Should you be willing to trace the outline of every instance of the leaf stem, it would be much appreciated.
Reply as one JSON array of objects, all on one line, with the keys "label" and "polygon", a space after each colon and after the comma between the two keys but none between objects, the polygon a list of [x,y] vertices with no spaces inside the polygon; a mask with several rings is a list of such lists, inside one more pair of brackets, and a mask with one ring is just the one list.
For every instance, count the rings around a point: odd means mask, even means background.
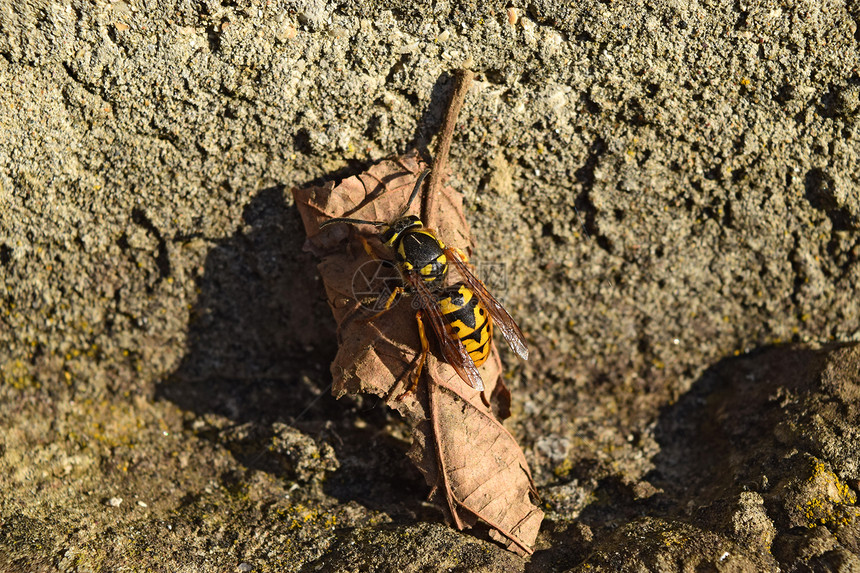
[{"label": "leaf stem", "polygon": [[455,73],[455,86],[445,114],[438,138],[435,156],[428,186],[423,197],[422,212],[422,220],[429,228],[433,227],[435,197],[441,190],[443,179],[447,172],[449,154],[454,131],[458,116],[464,100],[474,78],[474,71],[461,69]]}]

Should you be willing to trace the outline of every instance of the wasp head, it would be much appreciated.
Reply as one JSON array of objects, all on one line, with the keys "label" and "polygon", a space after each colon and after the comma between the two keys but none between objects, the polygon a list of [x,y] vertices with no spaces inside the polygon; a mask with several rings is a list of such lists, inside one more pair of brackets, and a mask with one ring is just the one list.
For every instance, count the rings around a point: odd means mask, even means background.
[{"label": "wasp head", "polygon": [[410,215],[399,218],[383,229],[380,235],[382,242],[389,247],[394,247],[402,235],[408,230],[423,227],[422,221],[416,215]]}]

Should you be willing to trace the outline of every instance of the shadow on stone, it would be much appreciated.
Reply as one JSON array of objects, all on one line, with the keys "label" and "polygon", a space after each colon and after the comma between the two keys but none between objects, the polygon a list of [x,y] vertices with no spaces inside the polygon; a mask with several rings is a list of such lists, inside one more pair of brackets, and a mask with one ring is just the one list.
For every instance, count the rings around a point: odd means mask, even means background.
[{"label": "shadow on stone", "polygon": [[[255,196],[243,213],[243,226],[235,235],[218,241],[209,252],[198,283],[199,295],[188,326],[187,350],[178,368],[156,388],[156,398],[171,401],[191,414],[187,419],[188,429],[200,437],[226,447],[248,471],[263,471],[301,487],[295,496],[315,497],[324,493],[344,502],[354,500],[372,509],[397,514],[426,512],[421,503],[427,491],[422,478],[405,457],[409,442],[392,438],[385,428],[401,422],[373,397],[344,397],[339,401],[330,396],[330,363],[337,350],[335,327],[316,268],[317,258],[301,250],[306,236],[297,212],[287,202],[285,189],[268,187]],[[233,474],[222,476],[227,487],[248,477]]]},{"label": "shadow on stone", "polygon": [[[165,398],[198,415],[213,414],[224,416],[238,424],[295,418],[319,396],[317,382],[326,378],[328,357],[333,354],[333,325],[315,277],[313,258],[301,250],[304,237],[298,215],[286,205],[282,188],[268,188],[260,192],[243,212],[243,227],[234,236],[217,241],[207,256],[202,276],[198,279],[198,296],[188,327],[186,354],[178,368],[157,390],[157,397]],[[314,405],[317,411],[325,409],[324,405]]]}]

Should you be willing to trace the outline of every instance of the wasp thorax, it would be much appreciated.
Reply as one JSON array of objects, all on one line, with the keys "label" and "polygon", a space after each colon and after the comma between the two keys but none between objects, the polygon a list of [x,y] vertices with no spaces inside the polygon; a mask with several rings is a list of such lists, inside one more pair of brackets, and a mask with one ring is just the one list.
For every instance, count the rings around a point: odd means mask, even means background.
[{"label": "wasp thorax", "polygon": [[421,228],[417,229],[413,228],[402,233],[396,241],[395,259],[401,267],[409,272],[414,272],[423,282],[428,289],[435,290],[443,286],[448,270],[448,263],[444,245],[431,231]]}]

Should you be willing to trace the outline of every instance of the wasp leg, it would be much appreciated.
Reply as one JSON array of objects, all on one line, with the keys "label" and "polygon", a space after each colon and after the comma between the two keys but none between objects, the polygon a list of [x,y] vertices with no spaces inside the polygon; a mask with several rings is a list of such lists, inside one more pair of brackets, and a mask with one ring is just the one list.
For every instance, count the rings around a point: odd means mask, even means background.
[{"label": "wasp leg", "polygon": [[[459,248],[455,247],[446,247],[449,249],[454,252],[454,253],[472,274],[475,275],[477,271],[476,270],[475,266],[471,264],[468,254],[463,250]],[[484,283],[478,279],[482,284]]]},{"label": "wasp leg", "polygon": [[363,248],[365,252],[371,259],[379,261],[379,260],[388,261],[378,253],[367,239],[363,235],[358,235],[357,237]]},{"label": "wasp leg", "polygon": [[[405,290],[402,286],[397,286],[391,293],[383,306],[383,309],[379,312],[369,317],[363,319],[359,322],[369,322],[377,318],[389,310],[397,296],[402,295]],[[358,235],[357,237],[367,255],[373,260],[385,263],[389,263],[389,261],[378,254],[368,240],[364,236]],[[379,298],[377,298],[378,303]]]},{"label": "wasp leg", "polygon": [[370,322],[374,320],[390,310],[392,306],[395,299],[399,296],[403,294],[405,290],[403,286],[396,286],[392,291],[385,303],[382,310],[375,314],[369,317],[362,319],[361,322]]},{"label": "wasp leg", "polygon": [[406,396],[415,392],[429,351],[429,344],[423,322],[422,317],[422,312],[419,310],[416,314],[416,320],[418,327],[419,335],[421,343],[421,352],[419,356],[418,361],[413,371],[412,381],[407,389],[402,394],[397,397],[398,402]]},{"label": "wasp leg", "polygon": [[464,263],[469,264],[469,257],[467,253],[463,250],[457,247],[452,247],[448,247],[457,254]]}]

